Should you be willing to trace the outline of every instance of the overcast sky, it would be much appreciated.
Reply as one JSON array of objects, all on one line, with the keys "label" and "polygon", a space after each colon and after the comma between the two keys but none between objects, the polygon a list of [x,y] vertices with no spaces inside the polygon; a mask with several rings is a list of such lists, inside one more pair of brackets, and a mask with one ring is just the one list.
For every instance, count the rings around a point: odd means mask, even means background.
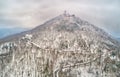
[{"label": "overcast sky", "polygon": [[99,27],[102,28],[111,34],[116,37],[120,37],[120,0],[0,0],[0,28],[16,28],[14,27],[23,28],[27,28],[29,29],[41,24],[45,22],[45,21],[50,19],[61,14],[66,10],[71,14],[74,14],[82,19],[86,20],[93,24],[94,24]]}]

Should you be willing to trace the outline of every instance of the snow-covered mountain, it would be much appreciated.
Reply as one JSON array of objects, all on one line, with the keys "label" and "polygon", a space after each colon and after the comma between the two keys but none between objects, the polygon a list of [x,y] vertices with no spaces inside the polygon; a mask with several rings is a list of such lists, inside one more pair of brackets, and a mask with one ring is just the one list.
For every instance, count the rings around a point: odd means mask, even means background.
[{"label": "snow-covered mountain", "polygon": [[58,16],[33,29],[28,31],[5,38],[0,41],[0,60],[1,58],[0,67],[0,76],[3,77],[119,77],[120,75],[120,43],[111,36],[101,29],[88,22],[83,20],[79,18],[74,15],[70,15],[65,13],[63,14]]}]

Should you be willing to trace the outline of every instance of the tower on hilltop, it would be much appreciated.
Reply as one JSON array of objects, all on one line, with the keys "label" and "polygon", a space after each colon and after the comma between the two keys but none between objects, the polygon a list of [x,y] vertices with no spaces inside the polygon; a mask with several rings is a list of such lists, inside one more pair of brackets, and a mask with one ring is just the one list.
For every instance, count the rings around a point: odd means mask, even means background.
[{"label": "tower on hilltop", "polygon": [[63,15],[68,17],[75,16],[74,14],[72,15],[71,15],[65,10],[63,14]]}]

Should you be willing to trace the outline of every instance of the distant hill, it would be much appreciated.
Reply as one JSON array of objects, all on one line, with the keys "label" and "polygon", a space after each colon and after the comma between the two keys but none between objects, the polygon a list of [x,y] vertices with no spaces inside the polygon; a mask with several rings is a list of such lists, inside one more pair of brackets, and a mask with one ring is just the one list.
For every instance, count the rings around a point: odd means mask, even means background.
[{"label": "distant hill", "polygon": [[0,38],[4,38],[4,37],[18,33],[26,30],[27,29],[21,28],[0,28]]},{"label": "distant hill", "polygon": [[120,38],[116,38],[119,40],[120,42]]}]

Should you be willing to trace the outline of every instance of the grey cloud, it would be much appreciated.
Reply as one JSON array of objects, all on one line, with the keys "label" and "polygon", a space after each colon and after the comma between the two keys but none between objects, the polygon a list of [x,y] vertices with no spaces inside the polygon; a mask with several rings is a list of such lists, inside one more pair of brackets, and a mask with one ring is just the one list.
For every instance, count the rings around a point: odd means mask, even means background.
[{"label": "grey cloud", "polygon": [[[120,5],[120,1],[118,0],[83,0],[5,0],[7,1],[3,1],[5,7],[0,12],[0,17],[4,18],[4,22],[6,18],[6,22],[3,23],[12,22],[16,22],[11,24],[12,26],[17,27],[15,26],[31,28],[43,23],[44,22],[47,20],[60,14],[63,13],[64,10],[66,10],[72,14],[74,13],[75,14],[83,19],[84,19],[104,29],[112,34],[116,36],[120,36],[120,21],[119,23],[120,15],[120,11],[119,9]],[[1,22],[2,20],[2,19],[0,20]],[[6,5],[7,4],[9,5]]]}]

